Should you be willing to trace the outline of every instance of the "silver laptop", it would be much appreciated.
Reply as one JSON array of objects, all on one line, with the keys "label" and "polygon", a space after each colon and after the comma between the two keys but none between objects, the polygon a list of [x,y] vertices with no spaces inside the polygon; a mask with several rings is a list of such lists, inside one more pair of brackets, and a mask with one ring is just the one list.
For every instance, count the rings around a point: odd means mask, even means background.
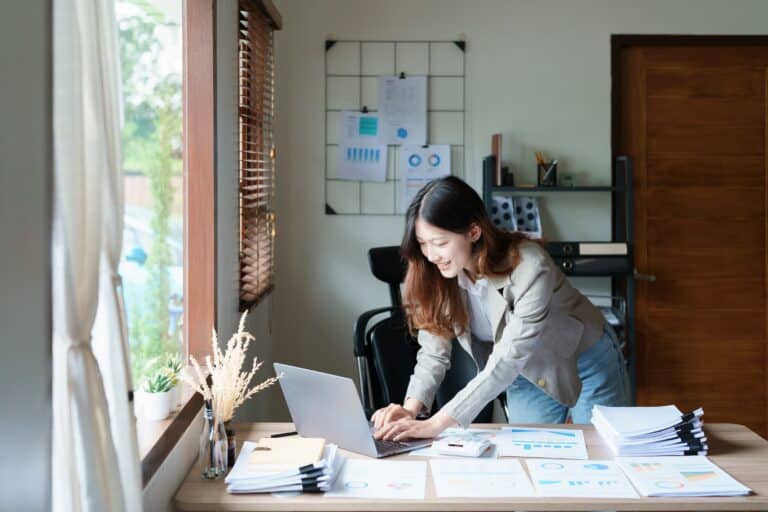
[{"label": "silver laptop", "polygon": [[404,442],[396,442],[377,440],[373,439],[373,426],[366,418],[355,385],[351,379],[279,363],[274,363],[276,374],[284,374],[279,382],[297,432],[304,437],[321,437],[345,449],[373,457],[379,458],[405,452],[430,445],[432,441],[427,439]]}]

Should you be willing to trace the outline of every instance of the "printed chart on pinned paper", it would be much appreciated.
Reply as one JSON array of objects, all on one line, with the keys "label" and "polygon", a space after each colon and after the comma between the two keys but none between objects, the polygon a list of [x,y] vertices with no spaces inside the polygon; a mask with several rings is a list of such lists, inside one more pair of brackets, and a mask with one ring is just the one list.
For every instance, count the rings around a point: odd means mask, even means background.
[{"label": "printed chart on pinned paper", "polygon": [[400,212],[405,213],[412,200],[421,188],[430,181],[440,177],[450,175],[451,166],[450,155],[450,145],[431,145],[429,146],[402,146],[400,153],[399,169],[402,169],[400,203]]},{"label": "printed chart on pinned paper", "polygon": [[582,430],[537,428],[503,427],[497,441],[500,457],[518,456],[523,457],[558,458],[571,459],[588,459],[588,454]]},{"label": "printed chart on pinned paper", "polygon": [[396,76],[380,76],[379,81],[379,110],[383,123],[385,142],[394,145],[423,145],[427,143],[427,76],[402,77]]},{"label": "printed chart on pinned paper", "polygon": [[638,498],[638,495],[622,471],[618,464],[612,461],[590,461],[556,460],[544,461],[533,459],[526,459],[526,464],[534,486],[540,496],[550,497],[619,498]]},{"label": "printed chart on pinned paper", "polygon": [[331,490],[325,493],[325,497],[392,499],[424,499],[426,484],[426,462],[420,461],[387,461],[356,459],[347,459]]},{"label": "printed chart on pinned paper", "polygon": [[385,182],[387,166],[387,146],[382,141],[379,116],[375,114],[369,114],[352,111],[342,112],[342,119],[340,129],[340,144],[337,149],[338,153],[337,160],[339,167],[336,174],[338,179],[357,181],[364,181]]},{"label": "printed chart on pinned paper", "polygon": [[515,459],[503,460],[487,460],[481,459],[459,460],[434,459],[430,463],[436,495],[441,498],[474,498],[534,497],[536,494],[519,460]]}]

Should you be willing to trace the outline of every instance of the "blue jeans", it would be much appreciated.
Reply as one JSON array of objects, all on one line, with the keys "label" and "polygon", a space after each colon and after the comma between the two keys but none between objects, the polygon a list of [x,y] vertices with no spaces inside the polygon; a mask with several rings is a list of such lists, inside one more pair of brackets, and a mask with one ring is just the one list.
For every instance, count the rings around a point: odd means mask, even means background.
[{"label": "blue jeans", "polygon": [[579,356],[577,364],[580,378],[582,382],[582,389],[576,404],[571,408],[557,401],[521,375],[506,390],[510,424],[537,423],[550,424],[565,423],[569,413],[574,424],[585,424],[590,422],[593,405],[623,406],[630,405],[629,380],[623,355],[612,332],[606,328],[601,337],[593,346]]}]

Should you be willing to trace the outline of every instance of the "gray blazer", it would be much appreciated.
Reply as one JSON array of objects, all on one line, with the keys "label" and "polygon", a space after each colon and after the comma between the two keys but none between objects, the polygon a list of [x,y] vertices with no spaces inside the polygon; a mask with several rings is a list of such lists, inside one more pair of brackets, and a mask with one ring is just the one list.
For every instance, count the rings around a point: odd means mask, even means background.
[{"label": "gray blazer", "polygon": [[[577,367],[578,356],[599,340],[602,334],[604,321],[601,312],[571,285],[546,252],[537,244],[525,242],[519,246],[520,258],[519,264],[510,275],[487,277],[492,288],[488,294],[486,307],[494,335],[494,346],[483,371],[478,374],[441,409],[465,429],[487,403],[504,391],[521,374],[560,403],[571,407],[575,404],[581,391],[581,384]],[[429,408],[450,364],[452,342],[421,329],[417,335],[420,346],[414,371],[405,396],[417,399]],[[471,348],[471,332],[467,332],[456,336],[460,345],[474,360]],[[466,292],[462,290],[466,304]]]}]

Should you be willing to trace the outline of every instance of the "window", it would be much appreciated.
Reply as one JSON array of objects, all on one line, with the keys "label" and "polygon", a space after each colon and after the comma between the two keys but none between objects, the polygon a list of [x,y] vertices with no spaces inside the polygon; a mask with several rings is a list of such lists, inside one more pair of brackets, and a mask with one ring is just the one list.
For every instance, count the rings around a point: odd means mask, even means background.
[{"label": "window", "polygon": [[239,4],[239,21],[240,25],[238,47],[239,97],[239,174],[240,230],[240,302],[241,310],[251,307],[272,290],[274,277],[274,255],[275,215],[273,209],[274,192],[275,152],[273,141],[274,86],[273,31],[280,24],[269,12],[271,5],[249,0],[241,0]]},{"label": "window", "polygon": [[184,304],[183,269],[183,231],[182,93],[182,1],[117,0],[117,9],[124,109],[123,158],[125,201],[123,248],[119,270],[123,283],[134,389],[140,389],[144,380],[171,356],[184,354],[182,327]]}]

